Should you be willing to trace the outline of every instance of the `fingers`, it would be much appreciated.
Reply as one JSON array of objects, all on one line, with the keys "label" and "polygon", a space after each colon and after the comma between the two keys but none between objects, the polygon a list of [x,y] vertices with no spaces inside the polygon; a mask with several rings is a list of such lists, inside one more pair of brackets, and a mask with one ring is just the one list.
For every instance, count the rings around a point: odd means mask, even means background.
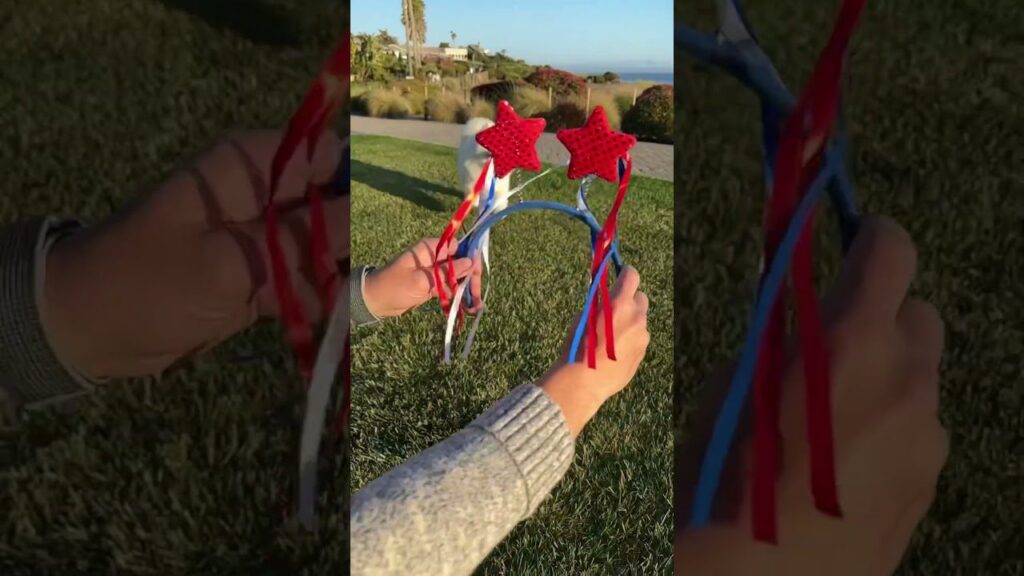
[{"label": "fingers", "polygon": [[[433,263],[440,239],[438,238],[425,238],[416,243],[410,250],[413,254],[417,262]],[[456,240],[452,239],[447,245],[441,248],[437,255],[439,261],[443,261],[457,252],[458,244]]]},{"label": "fingers", "polygon": [[483,266],[481,256],[478,254],[473,257],[469,289],[474,304],[470,310],[473,314],[483,308],[482,295],[482,286]]},{"label": "fingers", "polygon": [[[312,257],[309,249],[312,228],[310,211],[305,205],[283,213],[279,232],[280,242],[291,280],[309,318],[318,322],[322,313],[314,276]],[[323,203],[330,263],[346,259],[349,255],[349,198],[345,196],[327,200]],[[254,274],[253,278],[263,278],[262,283],[253,287],[259,297],[261,311],[265,314],[276,314],[276,301],[270,276],[272,270],[263,221],[254,221],[239,228],[254,244],[259,246],[259,264],[263,270],[261,274]]]},{"label": "fingers", "polygon": [[900,308],[896,320],[897,329],[903,334],[913,361],[920,368],[931,371],[938,369],[944,346],[944,324],[936,308],[929,303],[919,299],[907,299]]},{"label": "fingers", "polygon": [[[243,131],[228,137],[175,174],[157,193],[157,204],[161,206],[161,213],[180,220],[204,223],[211,227],[225,222],[240,223],[257,218],[262,212],[269,197],[270,176],[272,159],[283,136],[283,131]],[[300,146],[295,155],[286,165],[274,201],[287,205],[301,200],[306,192],[307,183],[324,184],[337,174],[342,155],[342,143],[333,132],[327,131],[319,138],[311,163],[307,158],[305,142]]]},{"label": "fingers", "polygon": [[649,309],[649,300],[646,294],[642,292],[637,291],[634,299],[637,311],[640,316],[646,317]]},{"label": "fingers", "polygon": [[862,223],[844,264],[838,280],[826,299],[825,306],[825,318],[832,323],[842,316],[847,315],[852,319],[869,323],[894,319],[900,310],[914,276],[917,262],[917,253],[909,234],[896,223],[886,218],[866,217]]},{"label": "fingers", "polygon": [[[911,458],[899,460],[903,472],[908,477],[890,481],[898,484],[902,489],[897,494],[896,505],[902,505],[896,515],[890,518],[886,531],[880,535],[880,541],[883,547],[879,560],[883,573],[891,573],[897,569],[917,527],[924,518],[936,497],[938,479],[948,455],[948,433],[938,425],[925,429],[920,427],[916,430],[919,440],[912,443],[914,450],[903,450],[903,454]],[[889,514],[894,510],[888,510]]]},{"label": "fingers", "polygon": [[470,275],[473,271],[475,263],[473,258],[458,258],[451,261],[452,263],[456,280],[461,280]]},{"label": "fingers", "polygon": [[640,283],[640,276],[636,269],[630,266],[624,266],[621,271],[610,293],[612,300],[617,300],[625,298],[631,299],[634,298]]}]

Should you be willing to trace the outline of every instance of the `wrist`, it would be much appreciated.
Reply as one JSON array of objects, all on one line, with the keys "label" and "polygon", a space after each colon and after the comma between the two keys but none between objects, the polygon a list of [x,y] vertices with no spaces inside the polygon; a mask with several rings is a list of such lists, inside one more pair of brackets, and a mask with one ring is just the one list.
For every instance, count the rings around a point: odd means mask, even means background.
[{"label": "wrist", "polygon": [[384,290],[384,286],[381,282],[380,274],[381,270],[376,268],[367,268],[364,273],[362,280],[362,296],[364,305],[373,317],[381,319],[393,316],[382,301],[381,296]]},{"label": "wrist", "polygon": [[584,365],[574,363],[557,365],[544,374],[537,384],[561,410],[565,418],[573,438],[577,437],[585,426],[599,410],[608,398],[593,387],[586,384],[586,374],[580,371],[589,369]]},{"label": "wrist", "polygon": [[73,277],[74,273],[67,264],[68,259],[56,245],[45,256],[45,279],[40,296],[40,319],[47,338],[54,353],[72,374],[96,382],[100,371],[95,367],[93,348],[90,344],[99,341],[98,335],[88,333],[89,327],[95,328],[98,323],[86,317],[92,308],[87,303],[79,302],[77,296],[81,292],[72,288],[76,283]]}]

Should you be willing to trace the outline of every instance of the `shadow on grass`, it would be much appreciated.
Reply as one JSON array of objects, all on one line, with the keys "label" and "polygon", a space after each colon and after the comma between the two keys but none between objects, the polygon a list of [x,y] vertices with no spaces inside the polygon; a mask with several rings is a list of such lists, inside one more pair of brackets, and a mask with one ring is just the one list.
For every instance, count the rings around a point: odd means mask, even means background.
[{"label": "shadow on grass", "polygon": [[295,25],[287,11],[278,6],[271,5],[261,0],[160,0],[164,5],[201,19],[211,26],[238,34],[255,43],[283,47],[293,47],[300,45],[301,39]]},{"label": "shadow on grass", "polygon": [[444,211],[448,210],[442,203],[432,197],[431,193],[445,194],[460,197],[454,189],[447,187],[394,170],[366,163],[356,160],[351,160],[351,180],[370,186],[375,189],[380,191],[414,203],[420,206],[433,211]]}]

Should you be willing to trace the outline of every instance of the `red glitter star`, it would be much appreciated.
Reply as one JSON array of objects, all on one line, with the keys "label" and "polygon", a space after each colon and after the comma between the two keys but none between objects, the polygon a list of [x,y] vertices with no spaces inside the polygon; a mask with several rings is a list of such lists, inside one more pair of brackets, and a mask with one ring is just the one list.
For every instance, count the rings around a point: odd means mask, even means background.
[{"label": "red glitter star", "polygon": [[584,127],[575,129],[564,129],[557,132],[557,137],[569,151],[571,156],[568,171],[568,178],[574,179],[593,174],[613,183],[618,181],[618,160],[627,154],[628,150],[636,144],[636,137],[611,130],[603,107],[596,106]]},{"label": "red glitter star", "polygon": [[495,125],[478,133],[476,137],[477,142],[492,154],[496,178],[503,178],[515,168],[522,168],[533,171],[540,170],[541,164],[536,151],[536,143],[546,124],[544,119],[521,118],[507,101],[499,101]]}]

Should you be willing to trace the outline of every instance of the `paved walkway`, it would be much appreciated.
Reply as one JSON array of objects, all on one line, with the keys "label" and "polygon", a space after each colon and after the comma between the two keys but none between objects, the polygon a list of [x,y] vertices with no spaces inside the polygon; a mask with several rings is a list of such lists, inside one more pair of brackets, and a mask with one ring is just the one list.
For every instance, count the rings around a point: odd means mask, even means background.
[{"label": "paved walkway", "polygon": [[[383,119],[351,115],[351,133],[356,134],[367,134],[388,136],[454,147],[458,146],[461,136],[461,125],[419,120],[405,120]],[[635,174],[662,180],[673,181],[674,167],[673,145],[642,142],[638,142],[631,152]],[[556,138],[554,134],[544,133],[538,143],[538,152],[542,161],[553,163],[564,163],[568,161],[568,152]]]}]

